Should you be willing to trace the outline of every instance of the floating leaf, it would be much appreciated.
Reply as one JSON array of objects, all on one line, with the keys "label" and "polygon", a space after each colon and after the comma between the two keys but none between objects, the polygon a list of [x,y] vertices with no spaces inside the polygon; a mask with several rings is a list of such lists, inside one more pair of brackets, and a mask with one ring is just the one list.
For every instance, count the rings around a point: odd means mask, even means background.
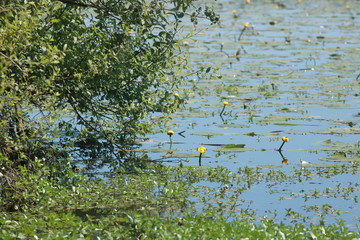
[{"label": "floating leaf", "polygon": [[[169,153],[165,155],[162,155],[162,157],[181,158],[191,158],[195,157],[197,158],[199,157],[199,153],[195,153],[194,151],[194,153],[188,152],[183,153],[181,152],[171,152],[173,153]],[[202,158],[206,158],[206,155],[203,155]]]},{"label": "floating leaf", "polygon": [[245,144],[226,144],[222,146],[223,148],[228,149],[229,149],[244,148],[245,146]]},{"label": "floating leaf", "polygon": [[176,149],[160,148],[155,148],[153,149],[149,148],[147,149],[137,149],[132,151],[137,152],[154,152],[152,153],[161,152],[166,152],[173,151],[175,150],[176,152]]},{"label": "floating leaf", "polygon": [[[360,161],[360,158],[355,156],[348,155],[346,152],[341,151],[337,151],[327,157],[323,158],[319,158],[322,160],[326,161],[341,162],[349,162]],[[360,154],[360,150],[359,150],[358,154],[359,155]]]},{"label": "floating leaf", "polygon": [[219,132],[195,132],[191,134],[194,135],[207,136],[211,136],[210,137],[212,136],[219,135],[225,135],[225,133]]},{"label": "floating leaf", "polygon": [[219,152],[240,152],[255,151],[255,149],[250,147],[245,147],[245,144],[227,144],[225,145],[224,145],[215,149],[214,151]]},{"label": "floating leaf", "polygon": [[269,164],[265,165],[260,165],[257,167],[263,168],[267,168],[271,169],[280,168],[283,166],[281,165],[276,165]]},{"label": "floating leaf", "polygon": [[299,166],[304,167],[314,167],[318,168],[331,167],[340,166],[342,165],[331,163],[310,163],[306,164],[298,164]]},{"label": "floating leaf", "polygon": [[247,132],[249,133],[245,133],[242,135],[252,136],[252,137],[257,135],[253,132]]},{"label": "floating leaf", "polygon": [[211,112],[205,111],[194,111],[192,112],[179,112],[174,114],[175,117],[188,118],[204,118],[212,116]]}]

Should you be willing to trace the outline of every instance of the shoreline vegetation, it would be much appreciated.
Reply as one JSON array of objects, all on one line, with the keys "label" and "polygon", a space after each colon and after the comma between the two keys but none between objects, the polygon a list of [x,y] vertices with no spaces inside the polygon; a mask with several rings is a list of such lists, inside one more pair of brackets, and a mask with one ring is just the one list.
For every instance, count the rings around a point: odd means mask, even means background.
[{"label": "shoreline vegetation", "polygon": [[[71,186],[61,187],[54,185],[52,181],[29,173],[22,177],[33,180],[31,187],[23,189],[22,196],[33,203],[20,211],[0,213],[1,239],[76,239],[80,238],[89,239],[238,239],[242,238],[257,239],[356,239],[360,237],[359,230],[354,226],[348,226],[340,219],[333,223],[327,223],[320,218],[315,222],[311,219],[307,219],[290,209],[284,222],[278,220],[274,212],[266,216],[257,216],[242,198],[242,194],[253,187],[260,184],[276,185],[288,182],[297,183],[318,177],[327,179],[338,174],[358,174],[359,166],[354,164],[324,169],[318,168],[309,168],[305,173],[294,167],[294,173],[289,176],[278,170],[267,171],[260,168],[245,168],[232,172],[222,167],[213,168],[195,167],[167,167],[156,165],[145,170],[138,169],[137,173],[112,173],[107,180],[100,178],[90,180],[82,177],[74,177],[75,181]],[[309,192],[303,193],[287,193],[293,198],[316,197]],[[329,206],[318,206],[315,212],[323,214],[332,214]],[[337,194],[348,195],[350,190],[345,187],[337,190]],[[209,187],[203,184],[206,180],[216,183],[217,187]],[[318,198],[326,194],[323,192],[318,192]],[[326,193],[328,198],[336,196]]]}]

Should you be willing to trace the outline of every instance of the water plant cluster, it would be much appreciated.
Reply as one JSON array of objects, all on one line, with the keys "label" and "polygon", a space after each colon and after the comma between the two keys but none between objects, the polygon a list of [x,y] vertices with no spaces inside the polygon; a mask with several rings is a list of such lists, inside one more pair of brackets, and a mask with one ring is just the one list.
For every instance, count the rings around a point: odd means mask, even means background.
[{"label": "water plant cluster", "polygon": [[[237,239],[241,238],[284,239],[355,239],[360,236],[359,232],[342,221],[328,223],[321,217],[330,214],[337,214],[336,206],[329,204],[306,206],[303,210],[319,214],[320,222],[312,224],[310,219],[292,208],[286,208],[283,221],[278,220],[279,213],[272,211],[260,216],[243,197],[250,190],[262,184],[271,185],[270,190],[278,190],[277,186],[305,182],[316,179],[329,179],[340,174],[358,174],[359,166],[355,164],[350,166],[328,168],[324,174],[324,168],[312,168],[301,170],[293,167],[291,175],[279,170],[264,171],[260,168],[240,168],[233,172],[223,167],[212,168],[176,167],[168,167],[157,165],[144,170],[139,169],[135,172],[129,173],[122,171],[110,174],[104,178],[94,180],[74,175],[72,184],[67,187],[56,186],[51,181],[29,173],[22,176],[24,180],[36,179],[36,184],[28,187],[22,192],[22,196],[33,201],[34,205],[15,212],[0,212],[1,239],[26,239],[30,238],[45,239],[94,239]],[[294,201],[307,195],[311,198],[321,197],[332,198],[337,194],[357,202],[354,193],[359,186],[339,186],[316,192],[310,190],[306,192],[291,190],[282,191],[284,198],[290,198]]]}]

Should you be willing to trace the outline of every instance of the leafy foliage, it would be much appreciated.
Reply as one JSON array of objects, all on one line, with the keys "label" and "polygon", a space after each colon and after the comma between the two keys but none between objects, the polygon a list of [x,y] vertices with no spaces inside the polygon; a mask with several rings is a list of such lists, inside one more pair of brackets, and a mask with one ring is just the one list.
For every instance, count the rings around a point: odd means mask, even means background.
[{"label": "leafy foliage", "polygon": [[[4,142],[9,139],[14,142],[2,146],[8,149],[12,146],[27,142],[25,138],[33,139],[37,137],[52,140],[59,138],[66,142],[78,138],[79,145],[105,146],[117,144],[119,152],[124,153],[127,147],[134,143],[134,137],[149,132],[152,125],[159,125],[158,119],[148,117],[151,112],[172,113],[184,102],[181,98],[173,95],[184,76],[181,71],[186,68],[186,62],[178,52],[176,35],[179,29],[179,22],[193,1],[112,1],[82,1],[68,0],[56,1],[42,0],[37,2],[19,1],[10,1],[4,4],[0,19],[2,24],[1,41],[1,116]],[[218,20],[207,7],[205,13],[214,23]],[[192,15],[194,22],[201,8]],[[6,157],[14,159],[9,153],[3,152]],[[14,138],[18,138],[20,142],[15,142]]]},{"label": "leafy foliage", "polygon": [[[263,170],[254,168],[239,169],[237,175],[224,168],[164,167],[156,165],[153,169],[139,170],[137,174],[128,174],[121,172],[112,175],[108,180],[100,179],[93,181],[79,177],[69,186],[56,186],[46,179],[39,178],[33,188],[37,188],[34,192],[29,188],[24,188],[23,197],[31,199],[38,203],[20,212],[0,212],[0,222],[2,239],[27,238],[54,239],[77,238],[120,239],[238,239],[244,238],[255,239],[357,239],[359,234],[347,228],[344,222],[339,221],[335,224],[294,222],[290,225],[279,223],[279,219],[257,216],[256,220],[247,210],[246,204],[241,204],[241,195],[253,186],[262,182],[273,184],[283,181],[295,180],[294,176],[284,174],[280,171],[274,171],[267,173]],[[313,169],[308,175],[318,175],[322,169]],[[207,187],[205,183],[210,181],[221,187]],[[326,170],[332,174],[337,174],[335,168]],[[300,176],[299,181],[305,180],[307,176]],[[352,171],[351,167],[346,170]]]},{"label": "leafy foliage", "polygon": [[198,17],[208,18],[215,24],[219,19],[210,8],[195,8],[194,13],[189,13],[193,1],[161,1],[75,0],[50,0],[28,1],[23,0],[9,1],[1,1],[0,21],[1,25],[0,38],[0,148],[1,172],[8,175],[3,190],[19,191],[13,182],[23,167],[28,171],[36,171],[38,166],[36,162],[45,160],[45,165],[49,166],[50,175],[60,176],[65,168],[69,168],[69,158],[100,159],[99,164],[88,164],[97,167],[110,160],[114,166],[136,165],[136,158],[130,150],[134,147],[136,137],[149,132],[153,126],[161,126],[165,118],[162,114],[172,113],[182,106],[184,100],[179,94],[174,95],[183,79],[192,72],[188,69],[186,60],[178,47],[177,33],[179,32],[181,19],[187,16],[195,23]]}]

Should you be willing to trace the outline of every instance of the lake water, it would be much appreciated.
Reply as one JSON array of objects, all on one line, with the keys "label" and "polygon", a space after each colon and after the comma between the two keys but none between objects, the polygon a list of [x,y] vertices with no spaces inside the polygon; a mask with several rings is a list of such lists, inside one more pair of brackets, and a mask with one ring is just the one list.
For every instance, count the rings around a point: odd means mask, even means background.
[{"label": "lake water", "polygon": [[[189,55],[192,66],[204,65],[219,69],[215,78],[211,79],[193,78],[184,87],[190,94],[186,109],[173,115],[173,120],[168,127],[148,136],[150,140],[142,143],[141,151],[145,152],[152,158],[174,166],[181,164],[197,167],[199,163],[197,147],[204,146],[207,150],[202,157],[201,166],[224,166],[235,172],[238,168],[249,167],[260,167],[266,171],[273,169],[280,169],[287,173],[306,167],[327,167],[334,164],[349,164],[360,159],[360,108],[360,57],[360,5],[358,1],[286,1],[282,4],[269,1],[254,1],[247,5],[245,1],[219,1],[209,2],[222,17],[221,25],[208,26],[201,23],[197,27],[200,33],[191,39],[184,39],[183,50]],[[334,208],[342,211],[341,217],[353,226],[359,223],[360,209],[354,198],[359,195],[360,182],[358,173],[338,175],[330,179],[321,177],[297,184],[283,183],[270,189],[266,184],[259,184],[242,195],[259,215],[266,215],[274,209],[285,216],[285,207],[300,212],[316,220],[320,219],[317,211],[304,212],[305,206],[329,204]],[[344,185],[351,183],[355,190],[351,194],[350,200],[323,197],[306,201],[302,198],[289,197],[290,188],[294,191],[333,188],[339,183]],[[284,145],[281,154],[274,149],[279,149],[283,135],[290,139]],[[338,216],[329,214],[325,219],[333,223]],[[174,131],[171,145],[167,133],[169,129]],[[312,162],[309,166],[300,165],[300,161]],[[245,22],[249,24],[239,39]],[[228,102],[222,115],[223,101]],[[274,194],[274,188],[282,194]],[[285,200],[279,200],[279,196],[285,196]],[[283,165],[285,159],[289,161]]]}]

